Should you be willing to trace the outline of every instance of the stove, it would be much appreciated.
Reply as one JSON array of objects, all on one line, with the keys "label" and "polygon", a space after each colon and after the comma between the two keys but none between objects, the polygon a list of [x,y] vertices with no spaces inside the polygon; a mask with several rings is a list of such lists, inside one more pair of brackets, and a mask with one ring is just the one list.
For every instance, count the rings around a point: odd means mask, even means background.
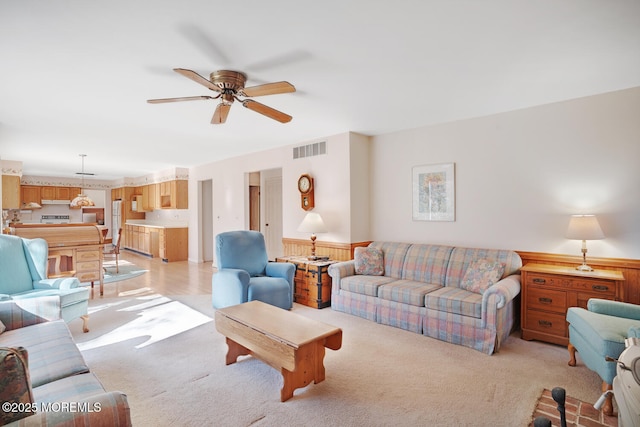
[{"label": "stove", "polygon": [[42,215],[41,219],[41,223],[48,224],[65,224],[70,223],[70,215]]}]

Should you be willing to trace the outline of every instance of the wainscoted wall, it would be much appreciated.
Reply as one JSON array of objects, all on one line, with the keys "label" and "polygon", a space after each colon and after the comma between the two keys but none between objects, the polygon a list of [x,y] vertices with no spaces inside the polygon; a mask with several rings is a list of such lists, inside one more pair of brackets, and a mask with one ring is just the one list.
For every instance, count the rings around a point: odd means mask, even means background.
[{"label": "wainscoted wall", "polygon": [[[625,259],[619,258],[598,258],[587,256],[587,264],[596,269],[618,270],[623,272],[625,280],[623,287],[624,291],[624,301],[629,303],[640,304],[640,260]],[[536,263],[556,265],[561,265],[576,266],[582,263],[582,257],[557,254],[532,252],[517,251],[522,258],[523,264],[532,263]]]},{"label": "wainscoted wall", "polygon": [[[587,262],[591,267],[598,269],[621,270],[625,278],[624,287],[624,301],[629,303],[640,304],[640,260],[616,258],[608,258],[588,257]],[[333,260],[348,260],[353,259],[354,248],[361,246],[368,246],[370,241],[347,243],[316,241],[316,256],[328,256]],[[558,265],[576,266],[582,263],[582,257],[558,254],[536,252],[516,251],[522,259],[524,265],[531,263]],[[311,240],[283,238],[284,256],[307,256],[311,254]]]},{"label": "wainscoted wall", "polygon": [[[349,243],[325,242],[316,240],[316,256],[328,256],[333,260],[343,261],[353,259],[353,254],[355,247],[362,246],[367,246],[371,241]],[[300,239],[282,238],[284,256],[307,256],[311,255],[311,239],[304,240]]]}]

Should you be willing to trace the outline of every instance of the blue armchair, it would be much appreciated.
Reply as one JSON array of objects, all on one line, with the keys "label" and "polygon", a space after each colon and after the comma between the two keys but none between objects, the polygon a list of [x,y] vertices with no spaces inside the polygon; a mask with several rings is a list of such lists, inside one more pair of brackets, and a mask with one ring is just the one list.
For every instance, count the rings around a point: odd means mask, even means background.
[{"label": "blue armchair", "polygon": [[258,300],[287,310],[291,309],[293,300],[295,265],[290,263],[283,263],[269,262],[263,234],[256,231],[232,231],[218,234],[215,239],[218,271],[212,277],[212,302],[214,308],[222,308],[254,300]]},{"label": "blue armchair", "polygon": [[90,292],[88,288],[80,286],[78,279],[74,277],[68,277],[52,279],[47,278],[48,272],[48,245],[45,239],[27,239],[11,235],[0,234],[0,300],[23,300],[29,298],[44,296],[57,296],[60,300],[60,317],[68,323],[77,318],[83,318],[83,331],[88,333],[88,302]]},{"label": "blue armchair", "polygon": [[[616,363],[605,359],[607,357],[617,359],[625,348],[625,339],[629,336],[635,334],[640,325],[640,306],[628,303],[593,298],[588,301],[587,310],[577,307],[568,308],[566,319],[569,324],[569,343],[568,348],[570,355],[569,366],[576,366],[576,350],[587,368],[596,372],[603,379],[602,390],[604,391],[612,389],[613,380],[616,375]],[[604,414],[610,415],[614,412],[610,393],[603,407]]]}]

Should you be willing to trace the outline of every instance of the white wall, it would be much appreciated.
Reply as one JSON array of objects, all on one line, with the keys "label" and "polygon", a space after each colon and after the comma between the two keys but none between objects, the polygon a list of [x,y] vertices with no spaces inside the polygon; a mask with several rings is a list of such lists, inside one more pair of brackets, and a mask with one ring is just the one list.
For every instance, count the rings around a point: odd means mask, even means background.
[{"label": "white wall", "polygon": [[[592,213],[597,215],[606,236],[605,240],[588,242],[589,255],[596,256],[640,259],[640,87],[627,90],[495,115],[373,137],[371,151],[371,239],[436,243],[580,255],[580,242],[564,239],[570,214]],[[456,162],[456,222],[412,221],[411,171],[413,166],[448,162]]]},{"label": "white wall", "polygon": [[308,239],[309,235],[295,231],[306,213],[300,206],[300,197],[297,187],[297,180],[301,174],[308,173],[314,177],[315,191],[315,211],[321,214],[330,232],[318,235],[319,241],[346,242],[351,241],[350,196],[350,133],[342,134],[300,143],[295,146],[321,141],[327,141],[327,154],[294,160],[292,156],[292,146],[282,147],[229,159],[192,168],[189,172],[189,255],[190,261],[201,262],[201,250],[199,244],[198,213],[200,209],[198,198],[198,182],[209,179],[213,180],[213,235],[227,230],[248,229],[248,183],[246,173],[271,169],[281,168],[283,184],[283,237],[303,239]]}]

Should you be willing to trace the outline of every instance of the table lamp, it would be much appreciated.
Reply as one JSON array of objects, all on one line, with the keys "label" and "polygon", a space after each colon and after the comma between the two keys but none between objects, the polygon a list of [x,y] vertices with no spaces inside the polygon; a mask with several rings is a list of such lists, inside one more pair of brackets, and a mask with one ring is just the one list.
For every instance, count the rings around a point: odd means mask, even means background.
[{"label": "table lamp", "polygon": [[578,240],[582,240],[582,245],[583,263],[575,268],[578,270],[583,271],[594,271],[591,267],[586,264],[586,256],[587,250],[586,241],[604,239],[604,235],[602,230],[595,215],[572,215],[565,237],[569,239]]},{"label": "table lamp", "polygon": [[318,213],[308,212],[296,231],[302,232],[311,233],[311,237],[312,247],[311,256],[308,257],[309,260],[317,260],[318,258],[315,253],[315,247],[316,233],[324,233],[329,232],[321,217]]}]

